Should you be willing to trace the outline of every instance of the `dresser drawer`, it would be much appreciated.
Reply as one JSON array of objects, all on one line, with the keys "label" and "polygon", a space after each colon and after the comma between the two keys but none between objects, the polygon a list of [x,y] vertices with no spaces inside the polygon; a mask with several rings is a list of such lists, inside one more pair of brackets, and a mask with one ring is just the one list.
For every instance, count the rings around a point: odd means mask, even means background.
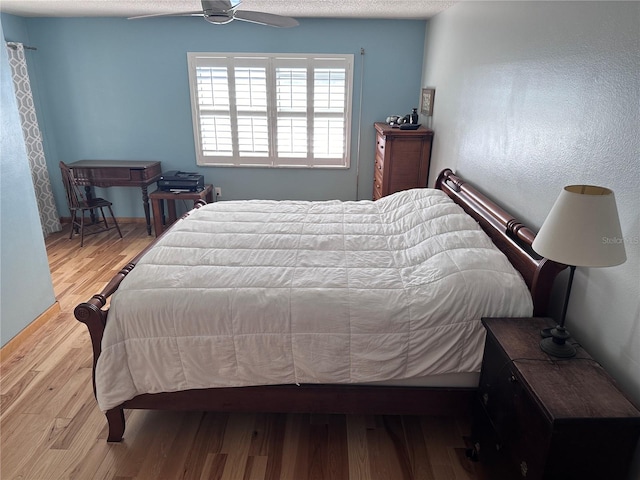
[{"label": "dresser drawer", "polygon": [[383,191],[382,187],[383,181],[383,175],[382,170],[376,169],[374,173],[374,183],[373,196],[373,200],[377,200],[383,196]]},{"label": "dresser drawer", "polygon": [[375,164],[374,166],[377,173],[378,170],[381,174],[384,170],[384,159],[382,156],[378,155],[377,154],[375,160]]},{"label": "dresser drawer", "polygon": [[381,156],[383,159],[385,154],[385,149],[386,139],[385,137],[379,134],[377,134],[376,139],[376,156]]}]

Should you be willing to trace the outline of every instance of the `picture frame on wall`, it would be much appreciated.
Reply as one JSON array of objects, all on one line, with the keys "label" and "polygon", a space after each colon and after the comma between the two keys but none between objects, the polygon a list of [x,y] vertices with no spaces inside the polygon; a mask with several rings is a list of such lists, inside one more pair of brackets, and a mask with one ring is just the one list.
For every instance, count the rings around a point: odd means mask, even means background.
[{"label": "picture frame on wall", "polygon": [[423,88],[421,94],[421,114],[427,116],[433,116],[433,109],[435,92],[435,88]]}]

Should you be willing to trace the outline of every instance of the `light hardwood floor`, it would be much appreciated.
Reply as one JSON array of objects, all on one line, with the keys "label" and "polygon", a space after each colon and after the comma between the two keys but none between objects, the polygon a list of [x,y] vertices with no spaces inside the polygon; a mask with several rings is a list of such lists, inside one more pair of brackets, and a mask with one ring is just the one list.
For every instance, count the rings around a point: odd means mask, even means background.
[{"label": "light hardwood floor", "polygon": [[62,312],[39,330],[1,364],[0,478],[48,480],[59,479],[227,479],[236,480],[292,479],[394,479],[473,480],[482,478],[477,466],[466,459],[464,437],[470,431],[469,419],[440,417],[274,414],[240,414],[128,411],[125,438],[121,444],[106,443],[106,420],[96,405],[91,386],[91,345],[86,327],[73,318],[73,308],[99,291],[115,273],[152,240],[146,233],[144,224],[122,224],[124,239],[119,239],[115,231],[88,237],[82,249],[78,239],[68,240],[68,228],[47,238],[46,242],[55,293]]}]

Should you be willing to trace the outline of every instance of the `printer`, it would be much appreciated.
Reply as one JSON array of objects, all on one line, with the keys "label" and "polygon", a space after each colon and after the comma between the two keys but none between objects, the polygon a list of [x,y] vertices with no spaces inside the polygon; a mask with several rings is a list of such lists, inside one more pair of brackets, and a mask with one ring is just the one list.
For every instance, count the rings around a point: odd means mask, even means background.
[{"label": "printer", "polygon": [[169,171],[162,174],[157,182],[158,189],[162,191],[185,191],[194,192],[204,190],[204,176],[193,172]]}]

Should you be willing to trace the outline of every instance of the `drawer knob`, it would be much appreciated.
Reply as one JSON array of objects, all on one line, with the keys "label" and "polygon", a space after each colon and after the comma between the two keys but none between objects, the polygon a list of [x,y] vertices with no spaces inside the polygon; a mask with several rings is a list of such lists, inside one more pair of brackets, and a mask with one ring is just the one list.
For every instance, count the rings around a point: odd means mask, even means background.
[{"label": "drawer knob", "polygon": [[484,405],[486,406],[488,404],[489,400],[489,395],[488,393],[484,393],[482,396],[482,400]]},{"label": "drawer knob", "polygon": [[518,380],[517,379],[515,376],[516,375],[511,374],[509,377],[509,382],[512,383],[517,383]]}]

